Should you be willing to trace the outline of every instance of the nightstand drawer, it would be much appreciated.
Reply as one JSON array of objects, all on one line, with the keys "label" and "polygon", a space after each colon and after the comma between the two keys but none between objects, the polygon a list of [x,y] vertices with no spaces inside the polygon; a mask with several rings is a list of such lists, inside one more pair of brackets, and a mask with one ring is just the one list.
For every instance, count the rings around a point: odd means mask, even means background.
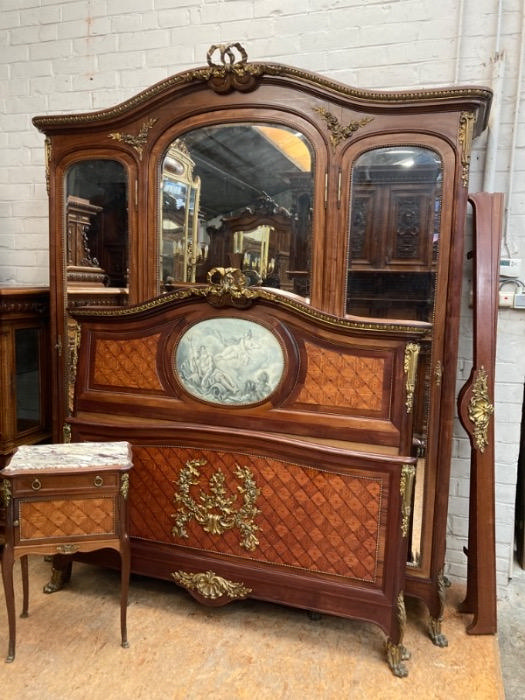
[{"label": "nightstand drawer", "polygon": [[110,490],[114,493],[118,488],[120,475],[116,472],[103,471],[86,473],[79,469],[78,473],[70,474],[34,473],[16,476],[12,480],[13,496],[18,497],[30,496],[38,493],[43,495],[53,492],[59,492],[63,495],[68,492],[105,491]]},{"label": "nightstand drawer", "polygon": [[15,531],[15,544],[22,544],[26,541],[37,541],[62,540],[66,538],[81,538],[86,537],[91,540],[98,536],[103,537],[114,536],[118,534],[118,527],[116,515],[117,510],[114,496],[66,498],[58,496],[47,499],[22,499],[17,502],[17,511],[14,515],[18,521],[18,526]]}]

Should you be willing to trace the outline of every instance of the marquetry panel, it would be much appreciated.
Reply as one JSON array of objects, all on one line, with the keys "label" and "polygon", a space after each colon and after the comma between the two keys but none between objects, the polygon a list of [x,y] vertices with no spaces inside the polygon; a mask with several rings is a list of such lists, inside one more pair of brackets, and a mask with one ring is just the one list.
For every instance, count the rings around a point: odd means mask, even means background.
[{"label": "marquetry panel", "polygon": [[[154,447],[135,447],[131,491],[131,536],[175,544],[196,549],[378,584],[382,579],[385,542],[385,512],[388,501],[387,475],[380,473],[372,475],[349,469],[349,473],[335,473],[259,455],[238,454],[192,448]],[[201,525],[196,517],[191,516],[186,524],[187,538],[174,533],[176,514],[182,503],[174,498],[180,491],[179,475],[190,461],[195,459],[204,461],[198,470],[197,483],[190,488],[190,495],[200,516],[206,511],[206,505],[218,497],[210,486],[219,471],[225,476],[221,503],[229,503],[234,512],[240,510],[249,497],[246,486],[235,473],[236,466],[249,469],[259,491],[253,504],[258,511],[254,518],[245,519],[241,528],[237,525],[219,533],[219,521],[224,522],[218,506],[207,510],[213,517]],[[242,533],[249,529],[257,541],[248,546]]]},{"label": "marquetry panel", "polygon": [[20,527],[20,541],[77,536],[115,534],[115,506],[113,498],[81,498],[79,499],[59,499],[25,502],[21,500],[19,513]]},{"label": "marquetry panel", "polygon": [[159,338],[159,334],[155,334],[146,337],[122,340],[104,339],[97,339],[96,344],[93,380],[95,384],[103,386],[116,386],[136,389],[153,390],[161,390],[162,388],[157,372],[157,361],[156,357]]},{"label": "marquetry panel", "polygon": [[310,343],[305,343],[307,354],[307,370],[303,387],[297,398],[297,403],[326,407],[330,406],[352,410],[380,411],[382,407],[385,358],[359,355],[352,355],[330,350]]}]

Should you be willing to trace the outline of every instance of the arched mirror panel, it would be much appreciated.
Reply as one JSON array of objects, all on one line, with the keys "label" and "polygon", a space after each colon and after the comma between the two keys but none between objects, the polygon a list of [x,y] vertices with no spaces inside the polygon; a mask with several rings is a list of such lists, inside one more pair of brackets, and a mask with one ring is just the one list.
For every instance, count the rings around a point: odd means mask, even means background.
[{"label": "arched mirror panel", "polygon": [[433,150],[419,146],[400,145],[372,149],[359,156],[352,167],[347,276],[346,313],[356,315],[432,322],[433,318],[441,212],[443,168],[441,157]]},{"label": "arched mirror panel", "polygon": [[65,172],[63,212],[65,288],[62,308],[57,311],[62,320],[58,322],[63,340],[59,343],[68,350],[61,355],[61,368],[65,397],[62,406],[66,416],[72,412],[78,338],[77,325],[69,315],[69,311],[85,306],[118,306],[127,304],[129,279],[129,233],[128,210],[129,188],[127,170],[121,162],[107,158],[80,160],[72,163]]},{"label": "arched mirror panel", "polygon": [[65,218],[67,286],[112,287],[127,288],[129,265],[128,206],[128,189],[127,176],[124,166],[118,161],[106,159],[94,159],[77,162],[70,166],[66,174]]},{"label": "arched mirror panel", "polygon": [[217,267],[234,267],[242,270],[248,283],[284,289],[308,297],[310,289],[313,192],[313,149],[307,138],[301,133],[283,125],[259,123],[228,123],[202,127],[186,132],[171,143],[162,161],[161,172],[159,267],[160,291],[169,291],[179,283],[206,282],[208,272]]},{"label": "arched mirror panel", "polygon": [[[346,310],[347,314],[378,318],[434,322],[437,281],[437,267],[442,224],[443,170],[442,156],[433,149],[417,145],[398,144],[378,147],[366,151],[357,157],[351,168],[351,192],[348,228]],[[432,505],[426,497],[435,475],[428,473],[428,428],[430,419],[432,386],[431,381],[432,349],[428,341],[421,344],[414,404],[413,452],[418,457],[409,537],[408,564],[416,569],[424,565],[429,548],[425,547],[423,525],[431,516]]]}]

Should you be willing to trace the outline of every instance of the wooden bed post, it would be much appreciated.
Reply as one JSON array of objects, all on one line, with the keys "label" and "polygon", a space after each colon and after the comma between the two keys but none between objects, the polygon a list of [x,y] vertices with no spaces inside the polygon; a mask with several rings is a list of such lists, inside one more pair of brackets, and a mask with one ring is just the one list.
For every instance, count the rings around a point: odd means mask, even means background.
[{"label": "wooden bed post", "polygon": [[494,409],[494,384],[496,349],[496,337],[501,226],[503,211],[503,193],[476,193],[468,196],[474,212],[473,253],[474,268],[473,281],[474,286],[473,305],[474,315],[473,344],[473,367],[469,378],[460,392],[458,400],[459,417],[471,440],[471,461],[467,585],[466,597],[460,608],[462,612],[473,613],[474,617],[467,629],[468,634],[494,634],[497,629],[495,553]]}]

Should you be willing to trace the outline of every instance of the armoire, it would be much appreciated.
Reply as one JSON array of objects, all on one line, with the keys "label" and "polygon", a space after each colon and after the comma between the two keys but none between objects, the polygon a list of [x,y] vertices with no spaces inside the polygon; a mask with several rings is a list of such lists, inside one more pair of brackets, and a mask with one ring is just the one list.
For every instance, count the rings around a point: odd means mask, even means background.
[{"label": "armoire", "polygon": [[[32,121],[45,135],[50,212],[51,312],[54,440],[128,440],[133,444],[134,466],[130,492],[132,572],[175,581],[206,605],[220,605],[246,596],[376,623],[387,633],[387,660],[395,675],[406,675],[404,595],[422,599],[430,612],[430,639],[439,646],[448,643],[441,627],[446,587],[444,572],[452,438],[457,399],[456,376],[462,279],[468,251],[464,246],[472,142],[487,126],[492,91],[474,85],[403,91],[368,91],[347,86],[313,73],[280,64],[250,62],[241,44],[211,46],[204,66],[178,73],[116,106],[90,113],[38,116]],[[483,456],[473,462],[469,588],[464,608],[479,618],[471,633],[494,632],[492,552],[477,547],[480,531],[474,524],[479,507],[490,513],[491,434],[493,334],[488,334],[463,395],[461,414],[475,450],[482,446]],[[474,269],[485,272],[482,303],[473,290],[477,326],[493,328],[497,202],[474,197],[475,241],[490,241],[474,247]],[[57,560],[54,575],[67,577]]]}]

